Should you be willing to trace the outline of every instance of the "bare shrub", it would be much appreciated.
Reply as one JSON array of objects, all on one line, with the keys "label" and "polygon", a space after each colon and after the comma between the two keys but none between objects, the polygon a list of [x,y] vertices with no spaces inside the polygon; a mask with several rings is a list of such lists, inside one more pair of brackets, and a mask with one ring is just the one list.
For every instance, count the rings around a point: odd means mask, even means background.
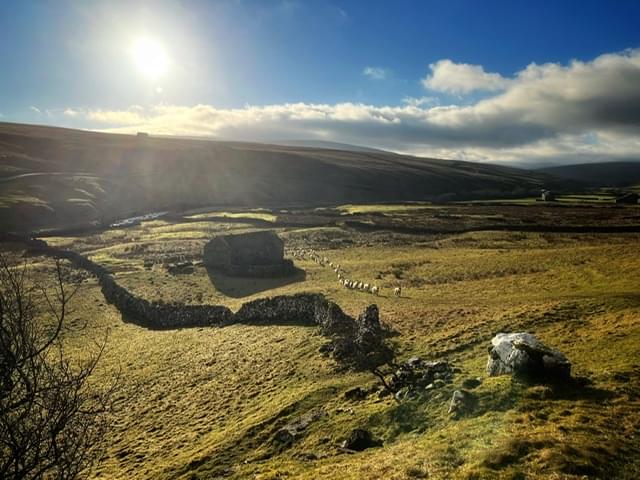
[{"label": "bare shrub", "polygon": [[89,381],[105,348],[106,336],[84,360],[73,363],[66,353],[64,345],[65,319],[69,313],[69,302],[77,291],[78,285],[66,286],[63,280],[67,275],[60,259],[55,262],[54,286],[47,288],[34,282],[29,267],[12,264],[7,257],[0,256],[0,479],[31,479],[48,478],[71,479],[83,476],[95,459],[108,424],[108,416],[115,384],[105,391],[96,389]]}]

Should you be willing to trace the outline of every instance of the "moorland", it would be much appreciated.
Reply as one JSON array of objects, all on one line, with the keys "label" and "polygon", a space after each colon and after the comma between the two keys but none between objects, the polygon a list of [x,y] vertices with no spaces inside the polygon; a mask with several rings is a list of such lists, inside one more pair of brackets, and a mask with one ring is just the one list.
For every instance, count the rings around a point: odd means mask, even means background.
[{"label": "moorland", "polygon": [[[3,126],[3,229],[45,240],[49,246],[76,252],[108,270],[117,283],[141,298],[164,303],[224,305],[236,312],[246,301],[305,292],[323,294],[354,318],[373,302],[390,332],[398,363],[414,357],[448,362],[456,371],[450,381],[401,401],[386,393],[372,373],[345,369],[321,351],[327,340],[314,326],[291,324],[248,324],[161,330],[145,328],[106,301],[96,277],[76,267],[80,290],[72,301],[65,340],[72,358],[80,358],[107,334],[106,348],[91,381],[98,388],[120,382],[102,455],[90,473],[92,478],[379,478],[400,479],[423,478],[617,478],[630,480],[640,477],[640,261],[638,254],[640,207],[614,204],[614,192],[600,187],[579,192],[574,184],[532,172],[388,155],[271,146],[243,145],[43,130],[40,143],[21,138],[16,126]],[[210,272],[201,262],[204,244],[216,235],[269,229],[284,239],[286,255],[303,274],[289,279],[237,279]],[[186,149],[197,158],[206,151],[233,152],[222,187],[263,161],[285,158],[309,173],[293,189],[273,189],[291,169],[260,182],[238,183],[243,192],[257,192],[236,203],[237,197],[184,197],[194,184],[181,191],[175,175],[185,168],[174,151]],[[509,375],[487,376],[487,347],[496,333],[526,331],[563,352],[572,364],[572,382],[551,383],[530,381]],[[343,287],[330,267],[298,253],[310,249],[340,265],[346,276],[379,286],[379,295]],[[356,427],[370,431],[382,444],[357,453],[342,447],[344,441]],[[156,147],[177,165],[168,179],[149,185],[151,176],[129,176],[143,166],[159,174]],[[452,392],[466,387],[477,399],[474,408],[458,418],[448,413]],[[34,254],[25,256],[28,271],[44,281],[54,271],[52,258]],[[393,180],[408,196],[396,199],[372,173],[378,167],[387,172],[397,167]],[[167,215],[109,227],[114,219],[167,208]],[[541,202],[531,195],[540,186],[562,189],[555,202]],[[21,257],[26,251],[18,237],[6,237],[2,250]],[[294,442],[278,442],[278,433],[287,426],[304,424]],[[63,162],[72,154],[85,160],[69,171]],[[301,198],[319,184],[330,194]],[[218,172],[203,179],[201,193],[211,186]],[[170,269],[178,263],[192,266],[186,273]],[[79,139],[96,145],[93,152],[80,147]],[[346,394],[357,387],[366,393],[358,398]],[[124,144],[135,152],[131,158],[121,152]],[[140,142],[153,141],[153,148],[135,146]],[[108,177],[115,167],[122,181]],[[312,166],[323,166],[321,176]]]}]

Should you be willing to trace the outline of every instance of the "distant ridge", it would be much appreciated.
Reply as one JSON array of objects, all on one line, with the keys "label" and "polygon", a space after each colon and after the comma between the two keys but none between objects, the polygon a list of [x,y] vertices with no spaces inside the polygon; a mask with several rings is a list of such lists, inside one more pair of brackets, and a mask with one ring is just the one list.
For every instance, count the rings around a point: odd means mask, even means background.
[{"label": "distant ridge", "polygon": [[288,146],[306,147],[311,148],[327,149],[358,152],[381,153],[387,153],[389,154],[394,153],[385,150],[361,146],[330,141],[314,140],[276,140],[268,143],[270,144]]},{"label": "distant ridge", "polygon": [[559,177],[580,182],[592,186],[605,186],[622,187],[640,184],[640,160],[635,161],[622,161],[591,163],[578,164],[543,168],[536,170]]},{"label": "distant ridge", "polygon": [[207,206],[311,206],[356,203],[418,201],[442,201],[536,195],[542,187],[560,190],[570,183],[544,173],[478,163],[422,158],[375,151],[353,151],[267,144],[115,134],[19,124],[0,123],[0,224],[3,230],[14,231],[100,222],[105,223],[148,212],[171,211]]}]

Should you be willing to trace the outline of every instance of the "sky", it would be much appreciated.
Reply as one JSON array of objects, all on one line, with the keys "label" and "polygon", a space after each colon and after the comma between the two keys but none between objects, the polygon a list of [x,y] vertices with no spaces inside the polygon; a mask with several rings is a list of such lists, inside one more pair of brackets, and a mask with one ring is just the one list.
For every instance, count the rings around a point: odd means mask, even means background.
[{"label": "sky", "polygon": [[552,164],[640,158],[640,1],[483,0],[361,1],[282,0],[179,0],[129,1],[0,0],[0,120],[119,132],[198,136],[249,141],[316,140],[343,142],[429,157],[526,164]]}]

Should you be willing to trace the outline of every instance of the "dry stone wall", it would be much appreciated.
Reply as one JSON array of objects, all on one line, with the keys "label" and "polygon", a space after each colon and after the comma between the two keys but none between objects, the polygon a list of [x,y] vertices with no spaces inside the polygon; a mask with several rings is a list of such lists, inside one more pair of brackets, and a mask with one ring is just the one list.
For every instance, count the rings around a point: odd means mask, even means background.
[{"label": "dry stone wall", "polygon": [[188,305],[177,303],[167,303],[151,302],[135,295],[117,283],[115,279],[107,269],[78,253],[49,246],[44,241],[25,237],[12,236],[10,241],[24,243],[31,253],[66,259],[79,268],[85,269],[96,276],[100,284],[104,298],[121,312],[125,320],[150,329],[169,329],[197,327],[225,326],[233,323],[254,324],[289,324],[318,326],[323,335],[349,337],[355,335],[358,329],[356,320],[343,312],[339,306],[321,294],[308,293],[259,299],[245,303],[235,314],[227,306],[215,305]]}]

